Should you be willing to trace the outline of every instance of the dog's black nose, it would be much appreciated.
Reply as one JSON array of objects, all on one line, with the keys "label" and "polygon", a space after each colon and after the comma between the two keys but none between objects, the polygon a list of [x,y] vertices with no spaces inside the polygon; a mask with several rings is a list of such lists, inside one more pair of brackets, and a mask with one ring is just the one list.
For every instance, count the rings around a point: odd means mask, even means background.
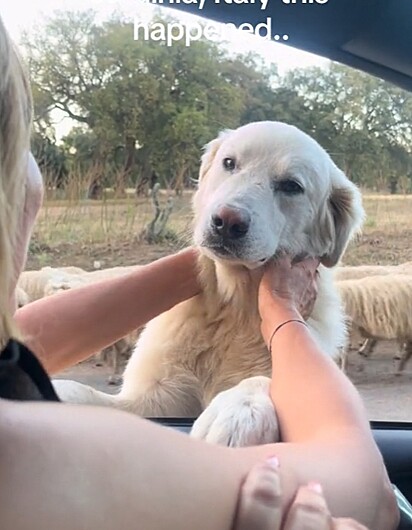
[{"label": "dog's black nose", "polygon": [[226,207],[221,207],[212,217],[212,227],[215,233],[227,239],[237,239],[245,236],[248,231],[250,225],[251,219],[249,214],[246,210],[242,209]]}]

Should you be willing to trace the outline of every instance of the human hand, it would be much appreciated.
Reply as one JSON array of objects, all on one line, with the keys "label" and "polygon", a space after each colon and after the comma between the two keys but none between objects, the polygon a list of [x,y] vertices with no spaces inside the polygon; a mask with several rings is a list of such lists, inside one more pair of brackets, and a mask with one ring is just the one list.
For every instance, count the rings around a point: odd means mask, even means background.
[{"label": "human hand", "polygon": [[351,519],[345,518],[333,518],[330,513],[325,498],[319,485],[314,483],[299,488],[292,503],[287,510],[282,507],[282,493],[277,458],[255,465],[247,476],[241,489],[235,523],[232,530],[294,530],[353,530],[368,530],[363,525]]},{"label": "human hand", "polygon": [[313,309],[317,294],[317,268],[319,264],[319,259],[309,258],[293,265],[290,257],[285,256],[267,265],[259,286],[258,296],[259,310],[262,321],[262,332],[265,338],[271,332],[276,324],[273,320],[274,315],[279,318],[279,323],[288,318],[301,318],[305,319],[309,317]]}]

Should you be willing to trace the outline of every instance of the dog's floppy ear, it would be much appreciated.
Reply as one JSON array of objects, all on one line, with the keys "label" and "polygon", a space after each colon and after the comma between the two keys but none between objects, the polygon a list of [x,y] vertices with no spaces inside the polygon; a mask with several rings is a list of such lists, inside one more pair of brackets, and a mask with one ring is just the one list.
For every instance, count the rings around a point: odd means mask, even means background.
[{"label": "dog's floppy ear", "polygon": [[344,252],[347,245],[355,233],[359,231],[362,225],[365,215],[362,203],[362,197],[358,188],[333,164],[331,172],[331,177],[332,184],[330,193],[324,206],[320,213],[318,224],[316,228],[318,241],[321,251],[320,255],[322,264],[327,267],[333,267],[338,263]]},{"label": "dog's floppy ear", "polygon": [[223,141],[233,130],[227,129],[220,132],[217,138],[214,139],[204,146],[204,152],[201,158],[201,164],[199,172],[199,183],[205,175],[209,170],[216,154],[219,148]]}]

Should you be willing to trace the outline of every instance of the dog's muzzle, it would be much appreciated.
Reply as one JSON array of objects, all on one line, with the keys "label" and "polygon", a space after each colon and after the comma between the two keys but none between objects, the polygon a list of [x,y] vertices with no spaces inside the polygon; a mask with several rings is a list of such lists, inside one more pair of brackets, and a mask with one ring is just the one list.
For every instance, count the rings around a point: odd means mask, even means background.
[{"label": "dog's muzzle", "polygon": [[213,253],[216,257],[220,258],[248,266],[256,267],[268,260],[268,256],[261,256],[251,257],[250,248],[249,249],[252,218],[248,210],[244,208],[230,205],[225,205],[215,209],[210,217],[207,232],[203,241],[203,246]]},{"label": "dog's muzzle", "polygon": [[240,239],[246,236],[250,227],[251,219],[250,215],[247,210],[239,208],[225,206],[218,209],[211,217],[211,228],[214,236],[223,240],[223,242]]}]

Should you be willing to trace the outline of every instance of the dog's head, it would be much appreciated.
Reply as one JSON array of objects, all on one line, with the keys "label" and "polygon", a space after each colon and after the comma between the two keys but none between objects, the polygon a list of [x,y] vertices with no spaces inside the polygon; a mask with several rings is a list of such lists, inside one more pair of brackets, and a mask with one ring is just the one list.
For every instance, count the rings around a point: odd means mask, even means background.
[{"label": "dog's head", "polygon": [[354,232],[360,228],[364,215],[359,191],[336,166],[328,155],[317,142],[295,127],[279,122],[259,122],[249,124],[232,131],[225,131],[206,146],[201,165],[198,190],[194,198],[195,222],[195,244],[212,259],[255,268],[280,252],[285,251],[293,255],[307,254],[320,257],[325,266],[332,267],[338,262]]}]

